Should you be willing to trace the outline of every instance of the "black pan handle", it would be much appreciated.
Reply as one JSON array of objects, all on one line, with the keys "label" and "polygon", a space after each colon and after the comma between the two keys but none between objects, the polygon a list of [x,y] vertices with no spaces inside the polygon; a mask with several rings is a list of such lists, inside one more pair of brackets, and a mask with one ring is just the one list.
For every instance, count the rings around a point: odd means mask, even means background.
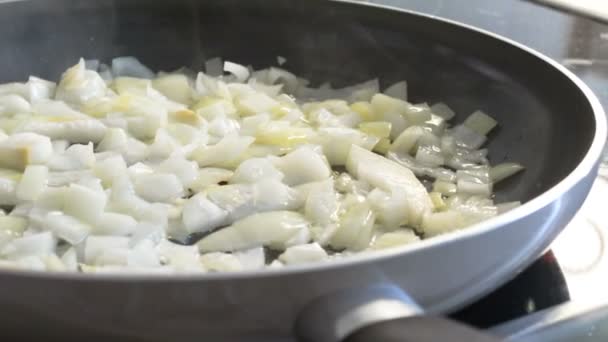
[{"label": "black pan handle", "polygon": [[430,316],[417,316],[394,319],[380,322],[360,328],[344,339],[343,342],[368,342],[372,341],[379,342],[442,342],[446,341],[455,342],[499,342],[501,339],[460,323],[440,317]]},{"label": "black pan handle", "polygon": [[308,304],[298,317],[294,329],[295,334],[300,342],[446,342],[497,342],[501,340],[468,326],[441,317],[425,316],[423,310],[400,288],[391,284],[379,284],[373,286],[340,290],[320,297]]}]

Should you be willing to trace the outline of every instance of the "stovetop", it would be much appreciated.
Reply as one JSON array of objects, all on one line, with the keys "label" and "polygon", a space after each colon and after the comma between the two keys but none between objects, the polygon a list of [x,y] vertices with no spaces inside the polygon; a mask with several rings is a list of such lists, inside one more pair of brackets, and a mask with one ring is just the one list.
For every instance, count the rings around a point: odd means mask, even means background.
[{"label": "stovetop", "polygon": [[[557,317],[563,318],[565,311],[570,320],[575,316],[576,328],[570,327],[550,339],[520,339],[527,341],[582,341],[599,341],[608,339],[607,335],[598,334],[598,329],[608,325],[597,326],[605,320],[586,321],[578,318],[608,306],[608,256],[606,252],[606,243],[608,235],[608,217],[602,213],[608,202],[608,154],[607,150],[599,175],[587,200],[582,209],[544,255],[504,286],[477,302],[453,314],[453,318],[485,329],[501,325],[508,327],[500,332],[536,325],[536,329]],[[604,106],[608,109],[608,25],[545,8],[523,0],[505,0],[501,1],[481,0],[454,1],[448,0],[371,0],[370,2],[409,9],[451,19],[473,25],[505,36],[527,45],[551,57],[571,70],[591,87]]]}]

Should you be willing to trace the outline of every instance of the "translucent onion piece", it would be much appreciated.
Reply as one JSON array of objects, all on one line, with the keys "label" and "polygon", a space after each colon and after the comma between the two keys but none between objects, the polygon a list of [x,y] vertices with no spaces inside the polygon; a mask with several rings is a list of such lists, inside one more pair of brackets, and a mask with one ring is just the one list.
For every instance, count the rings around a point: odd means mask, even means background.
[{"label": "translucent onion piece", "polygon": [[391,232],[387,232],[380,235],[375,239],[370,248],[374,250],[379,250],[392,248],[399,247],[420,241],[420,238],[415,234],[413,230],[409,229],[401,229],[396,231]]},{"label": "translucent onion piece", "polygon": [[321,261],[328,258],[326,251],[317,243],[308,244],[293,246],[288,248],[277,258],[281,261],[286,264],[300,264]]},{"label": "translucent onion piece", "polygon": [[2,115],[22,113],[28,113],[31,109],[29,102],[19,95],[13,94],[7,94],[9,95],[0,96],[0,114]]},{"label": "translucent onion piece", "polygon": [[394,162],[374,153],[353,145],[350,152],[346,166],[347,170],[353,175],[369,183],[386,191],[396,188],[407,196],[407,202],[406,209],[408,213],[408,223],[414,225],[418,225],[424,213],[431,210],[433,205],[425,188],[410,170],[405,168]]},{"label": "translucent onion piece", "polygon": [[364,203],[352,205],[340,218],[338,228],[330,240],[330,245],[335,248],[340,249],[344,248],[349,250],[356,251],[362,250],[368,247],[372,237],[375,215],[369,206]]},{"label": "translucent onion piece", "polygon": [[28,201],[35,200],[45,189],[47,185],[48,175],[48,167],[41,165],[29,165],[25,170],[23,175],[17,187],[16,192],[17,199]]},{"label": "translucent onion piece", "polygon": [[92,230],[91,226],[81,222],[75,218],[56,212],[50,212],[45,219],[45,224],[55,236],[73,245],[75,245],[83,241]]},{"label": "translucent onion piece", "polygon": [[124,57],[118,57],[113,59],[111,67],[114,77],[125,76],[142,78],[146,79],[150,79],[154,77],[154,73],[137,59],[134,57],[126,56]]},{"label": "translucent onion piece", "polygon": [[255,214],[236,222],[231,226],[215,232],[199,241],[197,244],[200,250],[204,252],[217,251],[231,251],[245,249],[258,246],[266,246],[279,249],[284,249],[288,247],[290,239],[297,235],[303,231],[308,231],[309,227],[309,222],[302,216],[296,212],[284,211],[271,212]]},{"label": "translucent onion piece", "polygon": [[219,207],[218,205],[208,200],[204,194],[197,194],[191,198],[183,205],[182,218],[184,226],[189,233],[202,232],[206,232],[226,224],[228,217],[228,211]]},{"label": "translucent onion piece", "polygon": [[235,76],[238,82],[244,82],[248,79],[250,74],[248,69],[246,67],[239,64],[227,61],[225,61],[224,64],[223,68],[225,72],[228,72]]},{"label": "translucent onion piece", "polygon": [[496,120],[495,120],[483,112],[481,111],[475,111],[465,120],[464,125],[481,135],[487,135],[497,124]]},{"label": "translucent onion piece", "polygon": [[8,243],[0,250],[0,254],[9,259],[15,260],[21,257],[30,256],[41,256],[48,255],[54,252],[56,242],[51,232],[41,232],[17,238]]},{"label": "translucent onion piece", "polygon": [[491,180],[495,183],[505,179],[523,170],[525,168],[521,165],[516,163],[503,163],[492,167],[489,172],[489,176]]},{"label": "translucent onion piece", "polygon": [[[187,273],[253,270],[342,258],[357,253],[401,246],[481,222],[518,206],[519,202],[493,203],[492,184],[522,170],[520,164],[506,163],[490,167],[487,149],[481,148],[497,121],[478,110],[461,123],[451,127],[455,112],[444,104],[408,103],[406,81],[397,82],[381,92],[378,78],[338,89],[328,81],[318,86],[277,66],[260,70],[215,58],[205,62],[205,73],[184,68],[168,73],[154,73],[132,56],[115,58],[110,67],[97,60],[80,61],[65,71],[58,85],[32,76],[27,82],[0,84],[0,206],[11,207],[0,211],[0,267],[50,271]],[[281,254],[276,260],[268,259],[268,248]],[[184,246],[169,241],[189,243],[198,238],[196,245]],[[339,251],[329,256],[327,248]]]},{"label": "translucent onion piece", "polygon": [[407,85],[406,81],[400,81],[390,86],[386,89],[384,90],[384,94],[385,94],[394,98],[400,99],[406,101],[407,101]]},{"label": "translucent onion piece", "polygon": [[27,165],[32,164],[42,164],[49,160],[52,154],[52,146],[49,138],[44,136],[33,133],[18,133],[12,135],[4,140],[0,141],[0,166],[20,170],[24,170]]},{"label": "translucent onion piece", "polygon": [[474,150],[479,148],[485,143],[486,139],[485,135],[483,135],[465,125],[458,125],[452,129],[451,133],[454,138],[457,145],[467,149]]},{"label": "translucent onion piece", "polygon": [[433,113],[445,119],[446,120],[450,120],[455,116],[455,112],[449,107],[445,104],[441,102],[431,105],[430,109]]},{"label": "translucent onion piece", "polygon": [[308,146],[303,146],[291,152],[277,161],[277,165],[285,177],[284,182],[288,185],[297,185],[310,182],[321,181],[329,178],[331,171],[327,161],[321,153]]}]

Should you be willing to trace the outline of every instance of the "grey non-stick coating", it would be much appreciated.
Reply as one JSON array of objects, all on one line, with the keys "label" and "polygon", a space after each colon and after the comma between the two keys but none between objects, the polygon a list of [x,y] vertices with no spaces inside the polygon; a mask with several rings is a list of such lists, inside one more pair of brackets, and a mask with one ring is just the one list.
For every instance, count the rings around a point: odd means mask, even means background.
[{"label": "grey non-stick coating", "polygon": [[[477,109],[485,110],[500,122],[500,128],[490,136],[490,158],[493,163],[509,160],[524,164],[527,171],[496,187],[498,200],[529,200],[547,190],[572,172],[589,149],[595,130],[593,109],[585,95],[567,76],[533,54],[487,35],[426,17],[325,0],[210,0],[206,1],[112,0],[84,1],[50,0],[0,2],[0,82],[25,80],[29,74],[56,80],[62,71],[82,57],[110,61],[114,56],[133,55],[155,70],[170,70],[186,66],[198,71],[206,59],[218,56],[259,68],[274,64],[278,55],[287,58],[286,68],[319,84],[327,80],[338,86],[379,77],[384,85],[404,79],[408,81],[411,102],[443,101],[456,110],[458,122]],[[201,337],[201,332],[264,335],[276,330],[285,333],[298,310],[312,296],[340,287],[365,283],[367,279],[398,276],[393,272],[403,263],[403,273],[425,268],[421,264],[436,252],[422,250],[418,259],[412,254],[382,259],[383,263],[281,274],[259,280],[255,275],[232,279],[195,277],[181,282],[166,280],[128,282],[123,279],[44,276],[0,272],[0,315],[7,331],[43,335],[52,330],[54,335],[75,334],[76,328],[145,336],[183,332],[184,336]],[[442,265],[438,264],[421,276],[433,281],[426,286],[442,286]],[[561,216],[550,211],[552,220],[566,220],[575,208],[571,208]],[[424,286],[405,276],[405,282],[422,292]],[[575,205],[579,203],[587,189],[585,184],[576,193]],[[537,250],[543,242],[539,240],[529,250]],[[507,279],[502,273],[493,279]],[[27,329],[33,323],[38,329]]]}]

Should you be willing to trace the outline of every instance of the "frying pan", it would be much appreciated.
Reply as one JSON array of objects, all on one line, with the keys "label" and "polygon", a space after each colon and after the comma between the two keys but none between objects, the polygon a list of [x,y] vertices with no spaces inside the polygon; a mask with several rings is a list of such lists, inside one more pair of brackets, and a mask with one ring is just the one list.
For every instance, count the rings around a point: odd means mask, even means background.
[{"label": "frying pan", "polygon": [[403,320],[418,313],[415,302],[430,315],[450,312],[472,301],[508,280],[540,254],[574,215],[589,191],[606,137],[606,119],[599,102],[582,82],[555,62],[519,44],[475,28],[421,14],[344,1],[314,0],[211,0],[207,1],[113,0],[84,1],[52,0],[44,1],[0,1],[0,82],[22,80],[31,74],[52,79],[81,56],[105,60],[124,55],[135,55],[154,70],[171,70],[185,65],[197,71],[206,59],[218,56],[260,68],[273,64],[279,54],[287,58],[286,68],[318,83],[328,80],[338,86],[378,77],[387,84],[403,79],[408,81],[411,101],[446,102],[458,113],[457,122],[478,108],[492,114],[501,124],[488,143],[492,163],[510,160],[526,165],[526,171],[496,186],[496,201],[521,200],[524,206],[465,230],[430,239],[413,246],[375,254],[359,255],[326,263],[252,272],[212,274],[184,274],[172,276],[63,274],[0,270],[0,329],[5,336],[77,339],[98,336],[119,340],[183,341],[290,340],[296,332],[302,340],[329,341],[341,339],[391,341],[388,332],[406,333],[426,324],[424,319]]}]

